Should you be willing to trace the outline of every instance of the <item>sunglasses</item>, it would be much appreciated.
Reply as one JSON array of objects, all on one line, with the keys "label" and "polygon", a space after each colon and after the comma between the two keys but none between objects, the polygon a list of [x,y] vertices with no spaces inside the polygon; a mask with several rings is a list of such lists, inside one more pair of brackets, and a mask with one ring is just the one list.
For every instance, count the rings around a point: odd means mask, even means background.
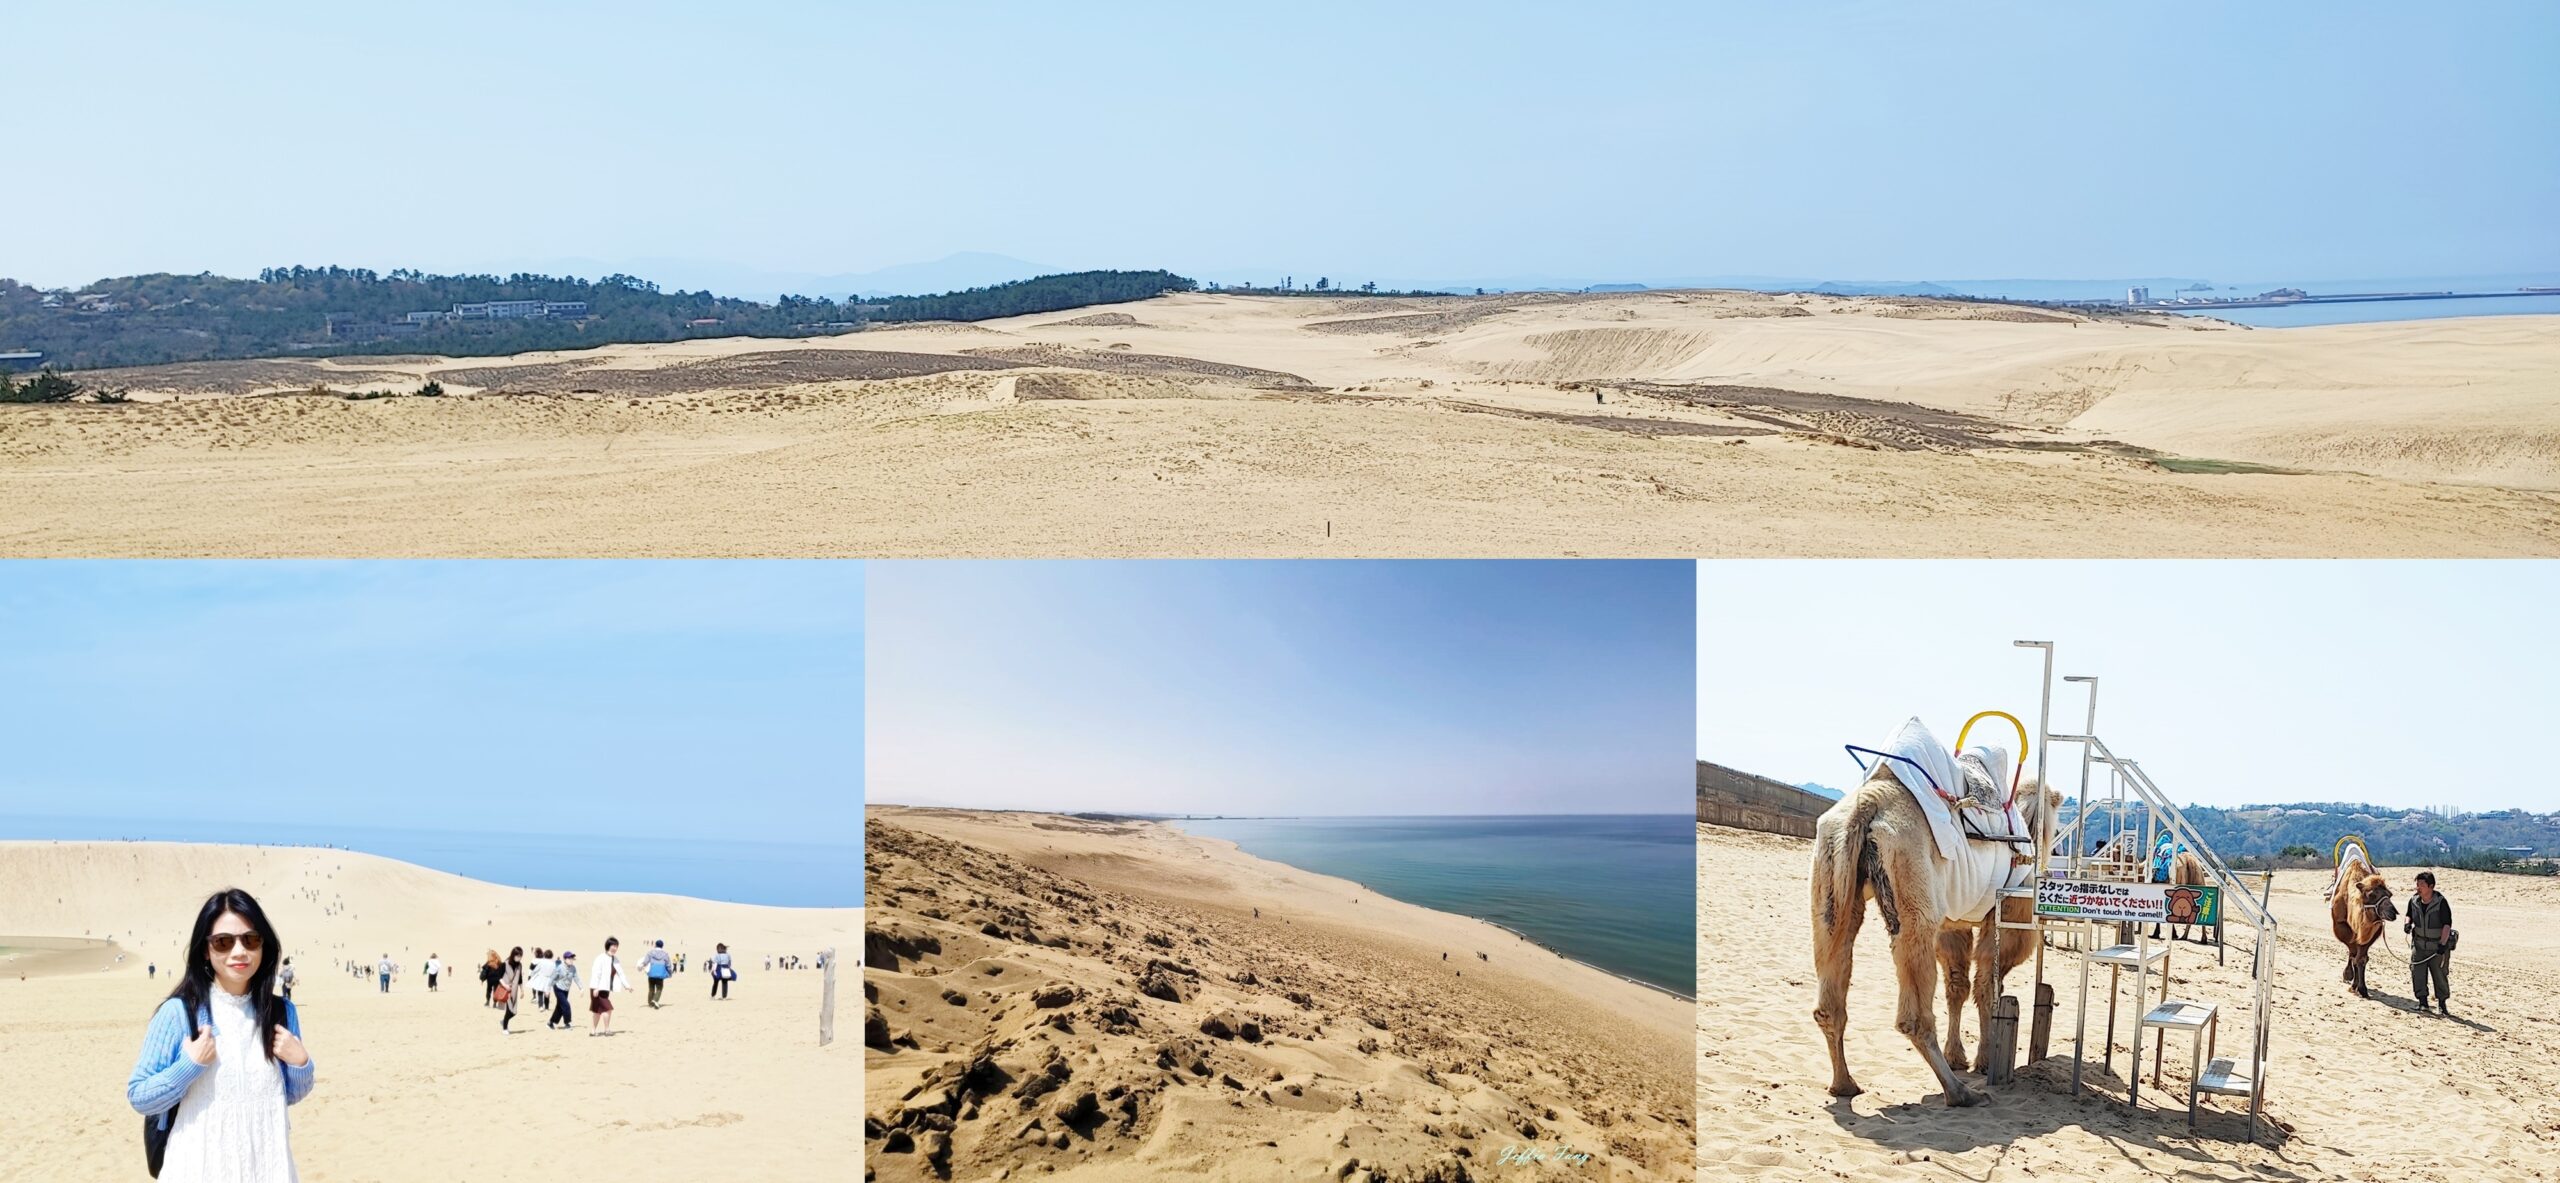
[{"label": "sunglasses", "polygon": [[212,951],[217,954],[228,954],[236,944],[252,953],[260,951],[263,945],[263,937],[255,932],[237,934],[215,934],[210,937],[208,943]]}]

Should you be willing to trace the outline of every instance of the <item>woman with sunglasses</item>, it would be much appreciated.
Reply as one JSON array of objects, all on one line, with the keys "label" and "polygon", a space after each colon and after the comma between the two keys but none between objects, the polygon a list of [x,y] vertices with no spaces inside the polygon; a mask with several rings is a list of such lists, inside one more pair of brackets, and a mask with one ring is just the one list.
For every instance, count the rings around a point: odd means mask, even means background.
[{"label": "woman with sunglasses", "polygon": [[301,1041],[296,1009],[272,990],[281,948],[274,929],[253,897],[235,888],[208,897],[193,924],[184,968],[169,998],[155,1012],[127,1088],[130,1104],[167,1131],[161,1183],[292,1183],[297,1177],[289,1145],[288,1106],[308,1096],[315,1083],[315,1066]]}]

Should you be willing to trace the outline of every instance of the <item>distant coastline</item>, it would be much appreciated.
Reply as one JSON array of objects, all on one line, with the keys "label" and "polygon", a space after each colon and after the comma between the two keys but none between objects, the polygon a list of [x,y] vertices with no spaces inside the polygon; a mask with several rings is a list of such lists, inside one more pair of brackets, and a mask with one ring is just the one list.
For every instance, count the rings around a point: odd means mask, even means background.
[{"label": "distant coastline", "polygon": [[861,903],[861,863],[858,846],[395,829],[374,827],[217,824],[191,821],[144,828],[130,820],[0,815],[0,841],[65,842],[159,842],[341,850],[399,861],[493,884],[539,890],[627,892],[676,895],[722,902],[798,908],[855,907]]},{"label": "distant coastline", "polygon": [[[1230,844],[1244,854],[1349,882],[1399,902],[1479,920],[1578,965],[1678,997],[1694,998],[1694,941],[1678,901],[1694,898],[1694,879],[1643,859],[1654,848],[1685,858],[1689,826],[1687,814],[1317,818],[1168,822],[1185,835]],[[1648,842],[1638,832],[1658,824],[1663,841]]]}]

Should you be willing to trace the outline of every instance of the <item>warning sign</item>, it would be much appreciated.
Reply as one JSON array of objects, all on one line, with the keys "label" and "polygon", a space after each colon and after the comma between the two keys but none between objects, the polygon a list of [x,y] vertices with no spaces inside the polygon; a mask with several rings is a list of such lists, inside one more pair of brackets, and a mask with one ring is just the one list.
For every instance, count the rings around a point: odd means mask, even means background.
[{"label": "warning sign", "polygon": [[2218,887],[2049,879],[2039,883],[2035,908],[2039,916],[2107,922],[2166,923],[2181,925],[2215,925],[2219,919]]}]

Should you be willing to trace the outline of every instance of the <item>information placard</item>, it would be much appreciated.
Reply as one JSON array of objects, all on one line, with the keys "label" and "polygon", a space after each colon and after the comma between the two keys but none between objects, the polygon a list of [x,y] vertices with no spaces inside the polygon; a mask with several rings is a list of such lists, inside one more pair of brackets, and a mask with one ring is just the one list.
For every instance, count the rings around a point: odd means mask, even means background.
[{"label": "information placard", "polygon": [[2040,916],[2107,922],[2164,923],[2183,925],[2214,925],[2219,919],[2219,889],[2215,887],[2059,879],[2048,879],[2039,883],[2035,908]]}]

